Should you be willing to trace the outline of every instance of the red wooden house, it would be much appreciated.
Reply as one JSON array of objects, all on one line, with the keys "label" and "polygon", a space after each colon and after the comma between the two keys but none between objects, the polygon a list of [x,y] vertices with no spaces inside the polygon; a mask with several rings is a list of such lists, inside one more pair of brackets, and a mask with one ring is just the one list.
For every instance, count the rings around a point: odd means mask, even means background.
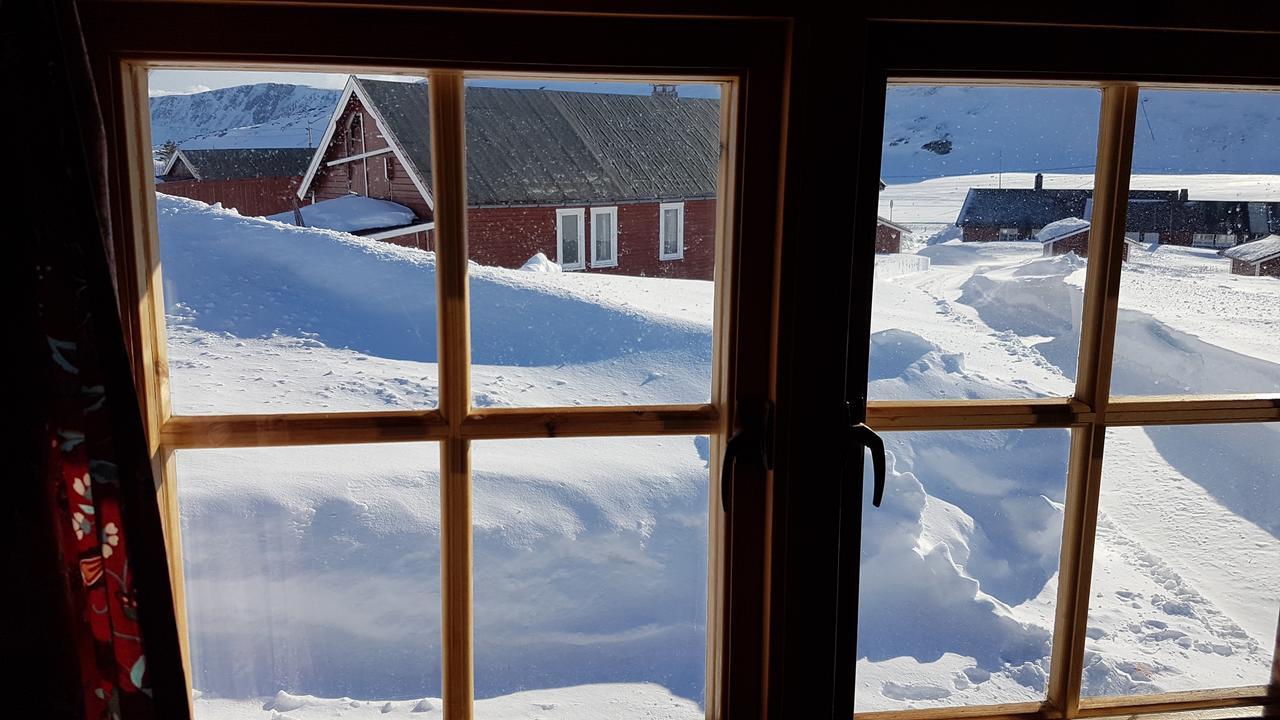
[{"label": "red wooden house", "polygon": [[[711,279],[714,265],[715,201],[720,149],[718,100],[680,98],[665,94],[646,96],[474,87],[467,90],[466,118],[470,257],[482,264],[518,268],[538,252],[557,262],[563,269],[635,275]],[[350,78],[296,195],[305,202],[320,202],[353,194],[391,201],[411,209],[416,217],[399,227],[379,229],[378,239],[431,250],[433,210],[426,84]]]},{"label": "red wooden house", "polygon": [[1223,255],[1232,261],[1231,273],[1243,275],[1280,277],[1280,235],[1269,235],[1267,237],[1230,248],[1224,251]]},{"label": "red wooden house", "polygon": [[156,179],[158,192],[199,200],[208,203],[220,202],[226,207],[237,209],[244,216],[260,216],[283,212],[292,209],[296,201],[294,195],[315,150],[307,148],[256,148],[252,149],[215,149],[195,150],[179,149],[172,154]]}]

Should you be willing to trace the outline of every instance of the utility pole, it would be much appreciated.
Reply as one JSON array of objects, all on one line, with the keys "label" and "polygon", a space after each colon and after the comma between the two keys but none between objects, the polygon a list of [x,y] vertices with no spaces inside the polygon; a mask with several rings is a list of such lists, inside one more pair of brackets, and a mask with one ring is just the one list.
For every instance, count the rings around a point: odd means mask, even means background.
[{"label": "utility pole", "polygon": [[312,129],[309,125],[307,128],[308,148],[313,148],[312,141]]}]

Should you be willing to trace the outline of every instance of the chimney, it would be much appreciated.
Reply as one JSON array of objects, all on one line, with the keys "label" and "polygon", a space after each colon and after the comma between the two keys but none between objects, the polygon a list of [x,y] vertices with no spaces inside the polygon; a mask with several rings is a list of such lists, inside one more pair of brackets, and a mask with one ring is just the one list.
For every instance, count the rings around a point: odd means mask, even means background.
[{"label": "chimney", "polygon": [[1188,201],[1189,197],[1188,189],[1184,188],[1179,190],[1178,197],[1179,201]]},{"label": "chimney", "polygon": [[1042,173],[1036,173],[1034,180],[1034,189],[1038,191],[1043,189],[1043,177]]},{"label": "chimney", "polygon": [[657,97],[678,97],[678,92],[676,84],[655,84],[652,85],[652,96]]}]

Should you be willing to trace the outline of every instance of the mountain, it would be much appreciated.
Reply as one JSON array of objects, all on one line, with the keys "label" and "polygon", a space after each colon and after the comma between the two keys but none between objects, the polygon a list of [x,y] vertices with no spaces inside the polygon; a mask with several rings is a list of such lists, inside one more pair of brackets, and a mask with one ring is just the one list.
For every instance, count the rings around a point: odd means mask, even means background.
[{"label": "mountain", "polygon": [[150,98],[152,143],[158,146],[171,139],[184,148],[309,147],[309,130],[311,143],[318,143],[340,94],[339,90],[278,83],[263,83],[231,87],[187,95],[171,95]]},{"label": "mountain", "polygon": [[[1101,91],[1084,88],[1006,88],[905,86],[891,88],[886,98],[882,174],[888,183],[905,183],[933,177],[1016,171],[1031,172],[1090,173],[1095,163]],[[1134,172],[1159,174],[1234,173],[1276,173],[1280,166],[1280,96],[1262,92],[1142,91],[1135,135]]]}]

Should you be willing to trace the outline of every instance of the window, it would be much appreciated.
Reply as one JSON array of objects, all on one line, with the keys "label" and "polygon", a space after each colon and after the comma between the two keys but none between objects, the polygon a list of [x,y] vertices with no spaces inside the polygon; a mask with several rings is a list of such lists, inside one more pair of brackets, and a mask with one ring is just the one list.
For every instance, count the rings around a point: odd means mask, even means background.
[{"label": "window", "polygon": [[591,266],[595,268],[618,267],[618,227],[617,223],[618,211],[617,207],[592,207],[591,212],[592,225],[591,236],[591,245],[592,249]]},{"label": "window", "polygon": [[660,260],[675,260],[684,258],[684,203],[663,203],[660,207]]},{"label": "window", "polygon": [[[762,358],[769,335],[753,326],[724,336],[734,317],[722,278],[740,271],[769,278],[772,253],[756,251],[730,268],[717,268],[745,227],[774,227],[773,211],[729,217],[726,188],[753,188],[724,174],[760,163],[758,195],[776,188],[779,158],[746,153],[736,135],[742,60],[720,74],[698,71],[671,84],[688,97],[649,98],[653,78],[640,74],[619,91],[621,69],[611,70],[612,91],[577,99],[581,109],[642,105],[699,116],[695,178],[666,177],[705,188],[715,230],[706,236],[705,278],[559,274],[546,255],[570,267],[618,265],[618,219],[641,203],[595,208],[557,206],[548,202],[487,206],[479,182],[543,193],[542,178],[567,179],[545,153],[564,129],[520,103],[536,93],[549,108],[592,80],[553,72],[515,89],[482,74],[426,70],[420,76],[326,78],[313,87],[354,86],[379,139],[417,141],[404,156],[431,158],[423,213],[403,211],[416,198],[346,195],[341,168],[314,161],[316,182],[297,190],[306,227],[277,216],[235,215],[198,199],[138,194],[160,212],[134,215],[136,249],[166,270],[136,277],[152,302],[136,321],[155,365],[146,371],[152,434],[160,454],[175,578],[188,600],[181,610],[198,718],[266,710],[297,714],[301,703],[342,712],[373,701],[386,712],[443,711],[455,718],[572,706],[596,716],[660,706],[672,717],[700,717],[722,699],[724,663],[709,662],[734,631],[757,633],[760,619],[725,622],[723,554],[731,542],[750,558],[751,546],[725,537],[716,459],[733,412],[723,406],[744,385],[760,386],[765,374],[748,359],[734,379],[720,369],[745,341]],[[522,126],[533,155],[508,177],[500,153],[462,144],[485,137],[466,110],[471,101]],[[377,240],[388,223],[432,223],[435,253]],[[148,72],[188,72],[213,87],[216,72],[146,64],[130,65],[129,103],[145,104]],[[583,166],[572,192],[589,201],[601,174]],[[493,262],[493,237],[508,240],[512,260]],[[690,128],[664,121],[650,131],[688,135]],[[328,197],[327,172],[334,173],[342,197]],[[652,185],[646,202],[639,215],[658,210]],[[468,172],[468,157],[488,163],[483,173]],[[744,300],[767,316],[769,299]],[[419,168],[402,159],[401,173],[412,179]],[[768,248],[773,234],[762,231],[753,242]],[[491,137],[513,141],[498,121]]]},{"label": "window", "polygon": [[[1189,225],[1254,221],[1240,206],[1280,199],[1253,160],[1267,140],[1243,118],[1272,112],[1280,97],[1270,92],[1171,91],[1121,86],[963,84],[949,78],[938,85],[888,83],[881,173],[902,179],[880,193],[881,213],[893,201],[896,220],[919,224],[927,234],[911,272],[875,270],[870,324],[866,423],[882,432],[889,458],[884,507],[864,507],[854,713],[884,720],[954,712],[968,717],[1133,715],[1212,705],[1263,705],[1274,701],[1280,549],[1275,518],[1280,499],[1275,390],[1280,376],[1267,310],[1277,287],[1230,276],[1231,260],[1195,247]],[[1090,229],[1069,255],[1046,256],[1023,243],[962,242],[951,226],[933,223],[941,209],[964,216],[966,231],[1001,215],[1043,214],[1042,234],[1076,226]],[[952,146],[973,153],[960,175],[951,156],[918,152],[920,143],[947,131]],[[1185,125],[1189,138],[1230,132],[1242,156],[1207,137],[1200,148],[1158,142]],[[1042,183],[1035,175],[1048,158],[1064,168]],[[1199,195],[1229,199],[1187,202],[1183,187],[1200,182]],[[995,237],[1016,240],[1016,230],[1005,225]],[[984,156],[993,127],[1002,141]],[[1051,115],[1062,131],[1044,132]]]},{"label": "window", "polygon": [[1001,241],[1016,241],[1020,239],[1021,234],[1018,228],[1000,228],[998,239]]},{"label": "window", "polygon": [[581,207],[577,209],[561,209],[556,211],[557,233],[557,246],[558,250],[557,261],[563,270],[583,269],[585,265],[585,256],[583,246],[583,227],[585,212]]}]

